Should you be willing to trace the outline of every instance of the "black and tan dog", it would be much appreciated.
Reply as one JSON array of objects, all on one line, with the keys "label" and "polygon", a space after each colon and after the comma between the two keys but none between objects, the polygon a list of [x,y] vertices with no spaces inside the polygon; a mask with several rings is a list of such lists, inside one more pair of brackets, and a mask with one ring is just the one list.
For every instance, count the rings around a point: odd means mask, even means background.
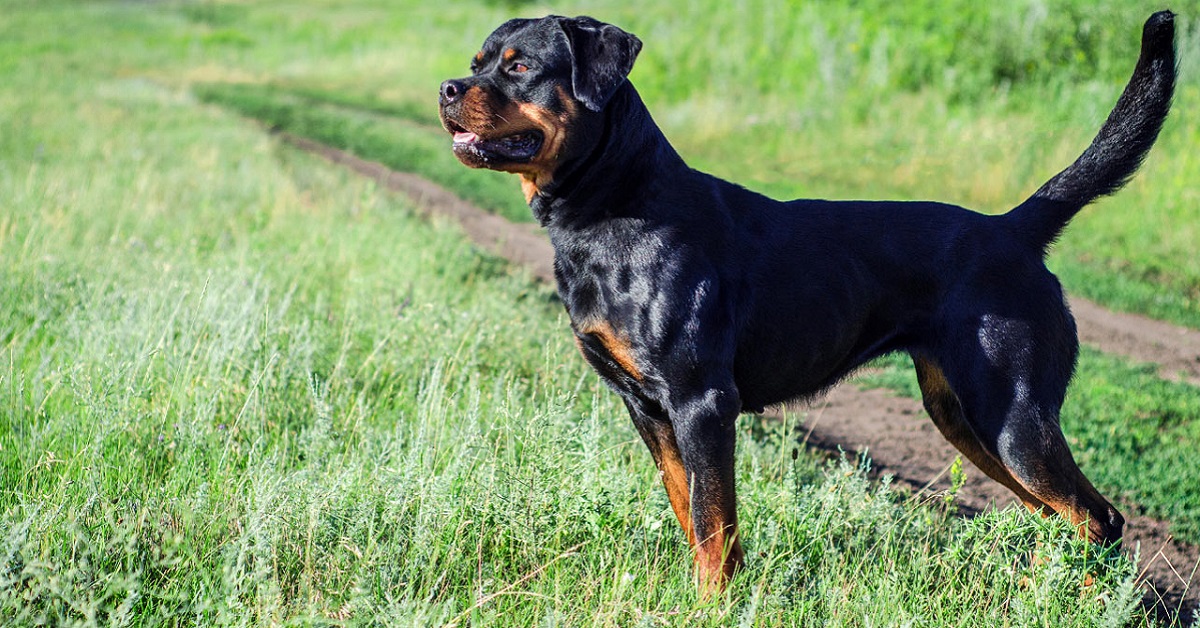
[{"label": "black and tan dog", "polygon": [[991,217],[937,202],[777,201],[689,168],[658,129],[627,76],[642,45],[634,35],[587,17],[509,20],[489,36],[471,64],[471,75],[441,85],[441,119],[463,164],[520,174],[527,201],[553,241],[557,285],[583,356],[622,397],[662,476],[671,504],[693,549],[697,577],[704,592],[719,590],[744,560],[737,532],[734,460],[737,415],[821,392],[873,357],[902,350],[913,357],[926,409],[944,436],[988,475],[1013,491],[1029,509],[1058,512],[1096,543],[1120,540],[1124,519],[1077,468],[1059,427],[1059,412],[1077,360],[1078,336],[1059,283],[1042,262],[1047,249],[1076,212],[1098,197],[1116,191],[1132,175],[1155,140],[1169,108],[1175,77],[1173,13],[1163,11],[1145,24],[1140,58],[1130,82],[1094,141],[1078,160],[1007,214]]}]

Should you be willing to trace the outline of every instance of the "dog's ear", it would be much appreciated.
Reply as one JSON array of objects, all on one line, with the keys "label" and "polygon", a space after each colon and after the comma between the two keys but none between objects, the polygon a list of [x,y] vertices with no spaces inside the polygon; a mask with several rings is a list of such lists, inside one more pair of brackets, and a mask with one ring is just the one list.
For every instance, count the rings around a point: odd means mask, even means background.
[{"label": "dog's ear", "polygon": [[560,24],[569,39],[572,57],[572,85],[575,98],[592,111],[601,111],[627,77],[642,46],[642,42],[635,36],[615,26],[584,16],[573,18],[560,18]]}]

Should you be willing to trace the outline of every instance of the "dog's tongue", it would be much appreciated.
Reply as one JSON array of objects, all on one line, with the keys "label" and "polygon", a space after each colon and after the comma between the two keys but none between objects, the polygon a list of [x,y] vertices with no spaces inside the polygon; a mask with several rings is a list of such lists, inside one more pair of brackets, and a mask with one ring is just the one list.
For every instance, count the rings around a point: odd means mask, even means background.
[{"label": "dog's tongue", "polygon": [[475,141],[479,138],[474,132],[455,132],[453,140],[456,143],[470,143]]}]

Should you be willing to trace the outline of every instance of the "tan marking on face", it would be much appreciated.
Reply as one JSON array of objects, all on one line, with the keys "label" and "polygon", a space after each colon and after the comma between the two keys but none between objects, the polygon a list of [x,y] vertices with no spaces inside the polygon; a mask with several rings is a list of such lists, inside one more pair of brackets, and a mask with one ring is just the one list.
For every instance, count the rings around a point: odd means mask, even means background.
[{"label": "tan marking on face", "polygon": [[464,92],[461,98],[461,124],[468,128],[485,127],[491,123],[493,100],[487,91],[479,85],[473,85]]},{"label": "tan marking on face", "polygon": [[551,182],[566,149],[571,125],[578,114],[578,106],[561,85],[556,89],[561,105],[561,112],[556,112],[531,103],[512,102],[476,84],[466,91],[454,122],[486,139],[495,139],[536,130],[542,134],[543,142],[537,154],[530,160],[522,163],[468,164],[477,167],[488,167],[501,171],[519,174],[522,180],[522,188],[528,202],[543,187]]},{"label": "tan marking on face", "polygon": [[503,60],[508,61],[512,61],[517,55],[517,50],[510,48],[503,52],[502,56]]},{"label": "tan marking on face", "polygon": [[482,61],[484,57],[484,53],[481,49],[481,51],[477,52],[475,56],[474,57],[475,62],[478,63],[482,62]]},{"label": "tan marking on face", "polygon": [[523,175],[520,176],[522,192],[527,204],[530,203],[539,190],[534,178]]},{"label": "tan marking on face", "polygon": [[601,344],[615,363],[626,373],[639,382],[643,381],[643,377],[635,362],[632,346],[625,336],[616,332],[610,323],[606,321],[591,323],[581,328],[580,333],[594,336]]},{"label": "tan marking on face", "polygon": [[535,158],[518,171],[522,178],[522,186],[527,202],[543,187],[551,182],[561,159],[569,136],[570,126],[578,114],[577,103],[568,95],[563,87],[559,86],[556,91],[562,104],[562,113],[556,113],[529,103],[521,103],[517,105],[518,113],[543,133],[543,144]]}]

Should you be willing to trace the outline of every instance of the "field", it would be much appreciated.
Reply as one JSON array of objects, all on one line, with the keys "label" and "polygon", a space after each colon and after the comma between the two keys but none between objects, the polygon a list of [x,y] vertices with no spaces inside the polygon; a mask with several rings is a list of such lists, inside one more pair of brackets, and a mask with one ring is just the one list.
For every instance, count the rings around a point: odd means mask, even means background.
[{"label": "field", "polygon": [[[439,80],[459,75],[488,31],[508,16],[545,14],[543,6],[484,2],[33,2],[8,0],[0,9],[0,348],[0,526],[0,615],[15,625],[1013,625],[1143,625],[1190,616],[1191,608],[1168,607],[1166,616],[1144,606],[1135,558],[1071,541],[1064,524],[1008,509],[962,519],[953,498],[919,499],[870,474],[867,463],[811,454],[794,422],[743,416],[737,481],[751,562],[722,599],[697,600],[688,571],[688,552],[650,461],[619,402],[578,359],[553,289],[472,245],[451,223],[421,218],[407,199],[278,141],[271,128],[308,136],[428,177],[509,218],[528,221],[515,181],[462,168],[450,157],[432,105]],[[905,3],[634,3],[612,0],[553,8],[621,23],[648,42],[633,77],[667,134],[695,165],[777,196],[933,197],[995,212],[1014,205],[1083,149],[1115,98],[1134,61],[1141,20],[1158,6],[1140,2],[1022,2],[985,8],[958,0]],[[1110,306],[1200,328],[1199,180],[1200,102],[1200,4],[1180,3],[1181,83],[1173,115],[1141,175],[1121,194],[1085,211],[1060,243],[1052,263],[1069,289]],[[1125,508],[1166,520],[1179,537],[1200,543],[1200,389],[1161,379],[1153,368],[1092,350],[1085,352],[1063,421],[1084,470]],[[883,363],[870,382],[911,394],[912,382],[897,364]]]}]

